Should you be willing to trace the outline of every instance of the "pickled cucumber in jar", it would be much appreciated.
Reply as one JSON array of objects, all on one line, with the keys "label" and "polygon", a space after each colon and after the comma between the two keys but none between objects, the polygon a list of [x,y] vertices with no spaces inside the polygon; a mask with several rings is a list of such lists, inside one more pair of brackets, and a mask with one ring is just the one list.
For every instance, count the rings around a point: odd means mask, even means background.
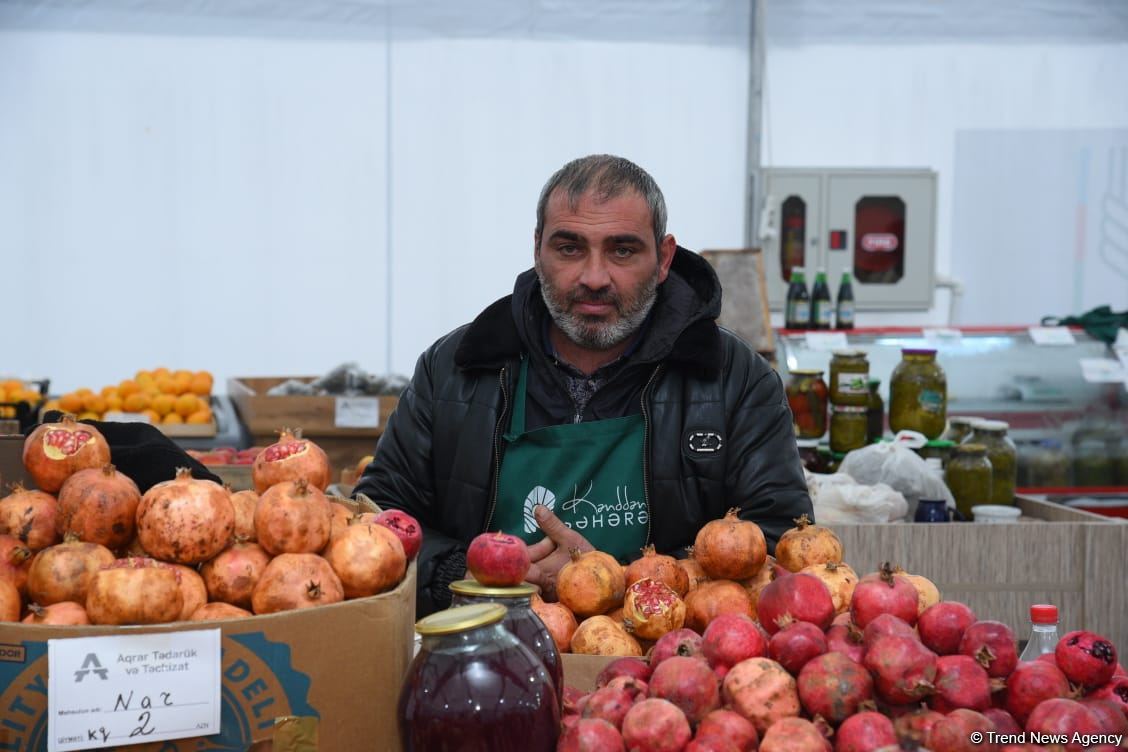
[{"label": "pickled cucumber in jar", "polygon": [[979,420],[972,423],[972,434],[966,441],[970,444],[983,445],[986,449],[986,454],[992,465],[992,497],[990,503],[1000,505],[1010,505],[1014,503],[1014,492],[1017,480],[1017,448],[1007,434],[1009,426],[1005,421]]},{"label": "pickled cucumber in jar", "polygon": [[831,409],[829,445],[832,452],[846,452],[866,446],[868,442],[868,426],[867,407],[842,406],[833,405]]},{"label": "pickled cucumber in jar", "polygon": [[972,518],[971,507],[978,505],[991,503],[992,493],[992,468],[985,446],[977,444],[962,444],[955,447],[945,472],[945,482],[953,495],[958,510],[968,519]]},{"label": "pickled cucumber in jar", "polygon": [[890,382],[889,424],[892,431],[911,430],[920,432],[930,439],[938,438],[945,429],[946,417],[947,389],[945,373],[936,361],[936,349],[902,349],[902,360],[894,369]]}]

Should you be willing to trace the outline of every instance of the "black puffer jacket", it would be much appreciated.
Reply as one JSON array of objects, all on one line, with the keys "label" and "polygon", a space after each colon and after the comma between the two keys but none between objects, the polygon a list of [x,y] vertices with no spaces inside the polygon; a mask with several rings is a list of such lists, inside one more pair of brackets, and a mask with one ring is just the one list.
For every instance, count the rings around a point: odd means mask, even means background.
[{"label": "black puffer jacket", "polygon": [[[659,296],[643,339],[626,364],[591,400],[585,420],[644,412],[646,429],[644,463],[651,522],[650,540],[661,553],[677,554],[692,543],[699,528],[732,507],[761,526],[772,545],[800,514],[813,515],[793,433],[792,421],[778,374],[742,341],[714,323],[720,309],[720,285],[712,268],[698,255],[679,247],[667,279],[659,288]],[[448,584],[465,573],[465,549],[472,538],[484,530],[494,502],[496,476],[505,444],[500,437],[510,416],[516,369],[522,351],[533,356],[528,395],[552,413],[554,403],[569,400],[562,381],[543,355],[537,323],[545,312],[536,276],[531,270],[519,276],[513,294],[490,305],[476,320],[439,340],[420,357],[410,384],[389,420],[374,460],[355,489],[385,506],[400,508],[415,516],[425,528],[419,560],[418,612],[421,616],[449,604]]]}]

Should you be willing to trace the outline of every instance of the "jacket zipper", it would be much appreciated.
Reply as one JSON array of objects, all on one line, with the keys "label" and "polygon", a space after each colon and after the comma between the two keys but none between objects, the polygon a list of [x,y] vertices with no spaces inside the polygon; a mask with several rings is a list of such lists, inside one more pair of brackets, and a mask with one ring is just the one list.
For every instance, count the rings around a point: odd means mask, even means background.
[{"label": "jacket zipper", "polygon": [[651,545],[651,528],[652,514],[649,491],[650,467],[649,459],[650,451],[650,435],[651,437],[649,414],[647,403],[648,393],[660,372],[662,366],[658,363],[641,393],[641,408],[644,424],[643,470],[644,494],[644,501],[647,511],[647,529],[645,541],[645,545]]},{"label": "jacket zipper", "polygon": [[502,409],[495,427],[493,438],[494,473],[492,486],[490,510],[488,515],[484,532],[489,530],[496,507],[499,486],[500,464],[500,436],[509,406],[508,391],[506,381],[506,367],[502,366],[499,373],[499,383],[502,395]]}]

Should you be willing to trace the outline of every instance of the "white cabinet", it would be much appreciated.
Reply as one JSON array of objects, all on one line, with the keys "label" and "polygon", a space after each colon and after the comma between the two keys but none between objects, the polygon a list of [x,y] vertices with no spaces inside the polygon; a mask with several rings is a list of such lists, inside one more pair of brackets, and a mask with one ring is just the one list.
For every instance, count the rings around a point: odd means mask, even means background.
[{"label": "white cabinet", "polygon": [[760,227],[770,305],[774,310],[783,308],[791,267],[805,267],[809,288],[817,269],[824,268],[833,294],[844,271],[851,271],[857,310],[909,310],[930,308],[934,283],[936,174],[930,170],[896,169],[764,168],[764,214]]}]

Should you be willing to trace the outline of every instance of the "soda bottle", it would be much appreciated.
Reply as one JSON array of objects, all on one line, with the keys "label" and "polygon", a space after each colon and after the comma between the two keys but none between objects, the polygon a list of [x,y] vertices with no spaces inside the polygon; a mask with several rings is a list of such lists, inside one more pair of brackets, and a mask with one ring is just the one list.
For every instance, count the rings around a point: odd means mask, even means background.
[{"label": "soda bottle", "polygon": [[855,321],[855,304],[850,271],[842,274],[837,296],[836,323],[836,329],[843,330],[853,330]]},{"label": "soda bottle", "polygon": [[805,275],[801,268],[796,267],[792,269],[790,285],[787,294],[785,316],[785,329],[805,329],[809,327],[810,319],[810,299],[805,282]]},{"label": "soda bottle", "polygon": [[1031,605],[1030,612],[1030,617],[1032,624],[1032,629],[1030,637],[1020,657],[1021,662],[1030,662],[1035,660],[1042,654],[1054,652],[1059,640],[1057,627],[1058,623],[1058,610],[1056,606],[1045,604]]},{"label": "soda bottle", "polygon": [[816,274],[816,278],[811,296],[810,317],[810,329],[827,330],[831,328],[832,308],[831,297],[827,283],[825,270],[819,269]]}]

